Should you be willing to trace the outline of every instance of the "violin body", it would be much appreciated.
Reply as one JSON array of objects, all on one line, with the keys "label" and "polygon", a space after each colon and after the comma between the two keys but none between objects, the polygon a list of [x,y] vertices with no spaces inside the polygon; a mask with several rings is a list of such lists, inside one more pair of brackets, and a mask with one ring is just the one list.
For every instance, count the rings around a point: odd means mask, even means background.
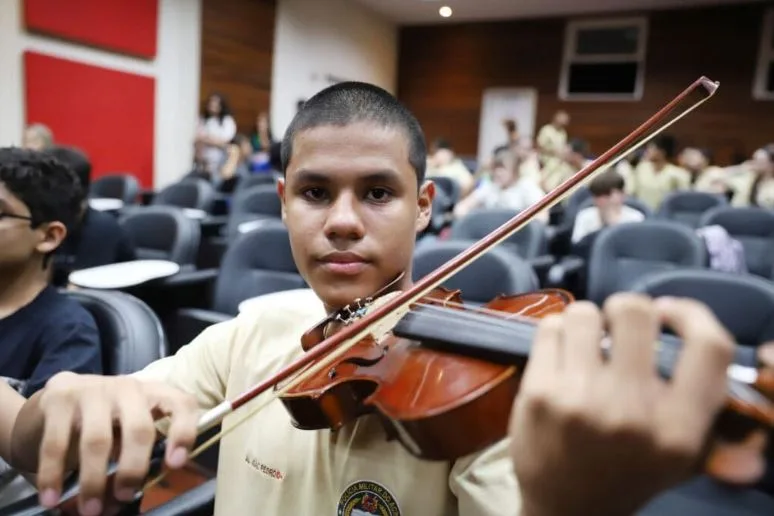
[{"label": "violin body", "polygon": [[[307,430],[337,429],[367,414],[377,414],[381,420],[389,437],[397,439],[414,455],[426,460],[452,460],[481,450],[503,438],[507,433],[510,411],[502,408],[511,406],[518,390],[521,368],[428,349],[415,340],[397,337],[389,331],[382,335],[371,336],[358,342],[330,366],[302,382],[280,396],[296,427]],[[513,296],[500,296],[477,310],[495,318],[525,317],[536,318],[562,311],[573,299],[569,293],[558,289]],[[447,307],[462,311],[471,310],[462,306],[461,292],[438,288],[419,304]],[[307,348],[314,347],[309,335],[323,335],[317,325],[305,335],[304,343]]]}]

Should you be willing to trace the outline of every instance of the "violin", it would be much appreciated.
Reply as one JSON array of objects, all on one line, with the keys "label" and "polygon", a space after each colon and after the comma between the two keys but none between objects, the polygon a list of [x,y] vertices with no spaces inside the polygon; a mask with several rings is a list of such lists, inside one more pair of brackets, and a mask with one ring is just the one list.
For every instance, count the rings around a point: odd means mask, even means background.
[{"label": "violin", "polygon": [[[458,271],[529,223],[536,215],[561,201],[580,185],[639,147],[711,98],[719,85],[702,76],[624,139],[538,201],[403,292],[394,290],[400,276],[369,298],[356,300],[325,318],[304,334],[301,343],[305,353],[291,364],[233,399],[225,401],[203,415],[198,425],[200,435],[268,390],[274,395],[253,405],[240,420],[229,426],[231,430],[276,399],[284,405],[296,427],[304,430],[337,429],[366,414],[375,414],[383,423],[389,438],[398,440],[410,453],[425,460],[453,460],[481,450],[505,437],[513,400],[518,394],[520,374],[528,359],[536,322],[547,315],[562,312],[574,299],[567,291],[551,289],[511,296],[499,296],[477,309],[464,304],[463,292],[448,290],[441,285]],[[753,428],[774,428],[774,405],[761,393],[774,394],[774,373],[737,365],[729,369],[727,411],[719,419],[719,432],[741,435]],[[664,335],[657,345],[658,372],[668,378],[681,346],[677,338]],[[77,484],[63,494],[60,507],[75,500]],[[193,451],[192,458],[222,437],[223,432]],[[607,353],[604,341],[599,352]]]}]

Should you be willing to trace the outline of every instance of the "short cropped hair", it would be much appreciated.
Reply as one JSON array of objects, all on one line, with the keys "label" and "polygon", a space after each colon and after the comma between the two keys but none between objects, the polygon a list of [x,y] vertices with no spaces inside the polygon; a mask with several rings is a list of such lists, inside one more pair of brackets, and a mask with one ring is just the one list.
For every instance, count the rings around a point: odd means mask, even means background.
[{"label": "short cropped hair", "polygon": [[31,215],[31,226],[36,227],[41,224],[57,221],[63,223],[70,231],[78,222],[81,211],[81,202],[83,195],[78,179],[72,169],[47,153],[17,148],[0,148],[0,182],[4,184],[7,190],[27,206]]},{"label": "short cropped hair", "polygon": [[589,190],[593,197],[598,197],[610,195],[615,190],[623,191],[625,186],[625,180],[621,175],[614,171],[609,170],[594,178],[589,184]]},{"label": "short cropped hair", "polygon": [[419,185],[424,181],[427,156],[427,152],[424,134],[418,121],[410,111],[393,96],[385,90],[374,85],[360,82],[342,82],[324,89],[305,102],[291,122],[283,138],[281,152],[282,173],[285,175],[292,156],[294,139],[300,132],[322,126],[337,126],[342,127],[359,122],[371,122],[382,126],[400,129],[406,136],[409,147],[409,162],[415,170]]}]

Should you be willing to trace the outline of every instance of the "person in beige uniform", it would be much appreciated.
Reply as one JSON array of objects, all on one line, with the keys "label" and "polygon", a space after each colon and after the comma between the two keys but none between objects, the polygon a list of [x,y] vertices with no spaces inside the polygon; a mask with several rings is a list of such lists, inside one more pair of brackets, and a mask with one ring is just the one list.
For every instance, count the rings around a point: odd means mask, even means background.
[{"label": "person in beige uniform", "polygon": [[556,112],[551,122],[541,127],[538,133],[536,140],[538,150],[543,178],[548,180],[559,172],[563,164],[563,158],[568,140],[567,127],[570,122],[570,118],[567,112],[561,110]]},{"label": "person in beige uniform", "polygon": [[690,174],[692,189],[696,191],[714,194],[725,194],[729,189],[725,171],[721,168],[711,164],[711,156],[708,150],[691,147],[686,147],[680,154],[678,161],[679,165]]},{"label": "person in beige uniform", "polygon": [[627,188],[627,193],[641,200],[652,210],[657,210],[666,195],[674,191],[691,189],[691,176],[686,170],[671,163],[674,157],[676,143],[673,137],[666,135],[658,135],[648,144],[644,157],[635,168],[631,183]]},{"label": "person in beige uniform", "polygon": [[[215,514],[315,514],[452,515],[471,516],[488,515],[557,516],[561,514],[611,514],[609,503],[638,506],[659,490],[681,481],[698,454],[713,416],[724,403],[725,370],[732,356],[729,336],[706,309],[691,301],[655,301],[632,294],[619,294],[601,311],[589,303],[575,303],[563,315],[542,320],[514,413],[509,437],[478,453],[448,463],[420,461],[395,441],[389,441],[376,417],[365,417],[336,431],[306,431],[295,428],[286,409],[277,400],[237,427],[249,406],[225,418],[218,473]],[[383,89],[360,83],[339,83],[313,96],[293,120],[283,142],[284,179],[277,185],[297,267],[312,289],[275,293],[232,320],[213,326],[174,356],[156,362],[135,376],[113,377],[59,374],[24,407],[13,434],[18,464],[37,471],[41,498],[46,507],[57,503],[64,471],[76,464],[67,457],[74,437],[88,453],[80,456],[80,508],[85,515],[101,514],[105,501],[105,465],[114,445],[113,426],[121,429],[119,468],[111,494],[127,501],[146,476],[155,427],[153,417],[171,415],[171,425],[158,425],[169,437],[166,460],[171,467],[181,467],[194,441],[197,413],[243,392],[303,354],[299,337],[327,313],[374,293],[405,271],[399,289],[409,288],[415,235],[427,225],[434,192],[433,182],[424,180],[425,149],[421,128],[412,115]],[[680,389],[656,389],[650,342],[662,318],[686,341],[686,364],[675,373]],[[612,328],[611,346],[623,349],[610,364],[602,364],[598,345],[604,328]],[[587,471],[609,460],[616,474],[600,478],[566,473]],[[645,403],[631,402],[644,396],[659,396]],[[266,393],[253,402],[259,404],[272,394]],[[574,343],[561,344],[571,334]],[[608,497],[611,487],[620,496]],[[171,387],[179,396],[167,396]],[[627,389],[611,388],[618,382]]]}]

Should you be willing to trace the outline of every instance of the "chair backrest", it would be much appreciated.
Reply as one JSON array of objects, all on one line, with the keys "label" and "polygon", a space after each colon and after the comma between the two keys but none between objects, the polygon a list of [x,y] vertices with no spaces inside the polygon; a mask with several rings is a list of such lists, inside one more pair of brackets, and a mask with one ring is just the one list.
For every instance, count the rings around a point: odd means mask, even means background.
[{"label": "chair backrest", "polygon": [[449,177],[441,176],[428,178],[436,184],[437,188],[443,191],[449,199],[452,205],[459,201],[461,194],[461,187],[457,181]]},{"label": "chair backrest", "polygon": [[120,217],[119,222],[130,237],[135,247],[137,259],[160,259],[172,261],[181,265],[195,264],[201,239],[201,230],[199,221],[190,218],[185,215],[182,209],[170,206],[143,206],[128,210]]},{"label": "chair backrest", "polygon": [[702,217],[708,210],[718,207],[727,205],[727,199],[723,196],[705,192],[693,191],[678,191],[669,193],[663,200],[658,212],[658,217],[661,218],[681,223],[693,228],[698,228]]},{"label": "chair backrest", "polygon": [[[471,212],[452,224],[450,235],[451,240],[479,240],[515,216],[519,211],[505,209],[480,209]],[[503,248],[509,249],[522,258],[534,258],[546,254],[548,242],[545,225],[539,221],[532,221],[501,244]]]},{"label": "chair backrest", "polygon": [[708,306],[719,320],[741,345],[756,346],[764,342],[774,340],[774,283],[765,279],[748,275],[741,275],[708,269],[704,270],[677,270],[650,273],[631,286],[632,291],[645,293],[651,296],[671,296],[692,298],[700,301]]},{"label": "chair backrest", "polygon": [[[501,294],[509,295],[535,291],[539,285],[537,276],[530,264],[509,252],[499,248],[493,248],[443,284],[448,289],[461,289],[464,301],[476,304],[486,303]],[[413,278],[417,281],[469,247],[469,241],[437,241],[424,245],[416,250],[413,261]]]},{"label": "chair backrest", "polygon": [[164,188],[153,197],[151,205],[160,205],[209,211],[213,203],[216,196],[216,191],[213,185],[209,182],[200,178],[187,178]]},{"label": "chair backrest", "polygon": [[276,193],[276,183],[277,181],[275,173],[253,173],[239,178],[235,192],[235,194],[256,186],[272,186]]},{"label": "chair backrest", "polygon": [[707,252],[702,240],[692,229],[674,222],[657,220],[646,220],[641,222],[620,224],[603,229],[596,238],[591,248],[588,265],[587,297],[594,302],[601,305],[609,295],[615,292],[628,290],[631,285],[642,277],[653,272],[684,267],[703,268],[707,261]]},{"label": "chair backrest", "polygon": [[93,198],[108,198],[119,199],[126,205],[130,205],[135,203],[140,191],[140,186],[138,181],[133,175],[127,174],[109,174],[101,177],[92,182],[89,188],[89,196]]},{"label": "chair backrest", "polygon": [[274,292],[302,288],[306,286],[296,267],[291,250],[288,232],[281,220],[267,220],[261,226],[237,237],[229,246],[222,260],[219,275],[216,282],[213,303],[213,310],[223,313],[237,315],[240,302],[253,297]]},{"label": "chair backrest", "polygon": [[748,271],[753,274],[768,278],[770,277],[774,263],[774,212],[756,207],[730,207],[724,206],[710,210],[703,215],[700,222],[700,226],[720,225],[728,232],[730,236],[739,241],[744,248]]},{"label": "chair backrest", "polygon": [[253,220],[266,218],[275,219],[281,219],[281,202],[275,186],[266,184],[253,186],[239,191],[234,195],[226,229],[227,238],[233,239],[238,236],[240,224]]},{"label": "chair backrest", "polygon": [[119,291],[74,290],[65,292],[70,297],[78,302],[88,310],[95,319],[100,335],[102,346],[103,365],[105,374],[114,375],[132,374],[166,355],[167,343],[162,324],[154,312],[140,299]]}]

